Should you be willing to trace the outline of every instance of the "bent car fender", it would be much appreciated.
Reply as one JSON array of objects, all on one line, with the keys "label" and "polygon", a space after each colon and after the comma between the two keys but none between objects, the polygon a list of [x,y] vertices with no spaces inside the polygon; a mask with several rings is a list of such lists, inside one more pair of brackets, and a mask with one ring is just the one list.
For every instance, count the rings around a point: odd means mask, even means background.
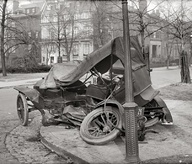
[{"label": "bent car fender", "polygon": [[44,103],[43,99],[40,95],[40,93],[36,90],[32,88],[24,87],[14,87],[15,90],[19,91],[19,92],[24,94],[27,98],[29,98],[30,101],[34,104],[36,108],[41,109],[45,108],[44,107]]},{"label": "bent car fender", "polygon": [[116,106],[118,108],[121,115],[121,117],[124,113],[124,109],[122,105],[117,101],[116,100],[108,99],[109,100],[105,100],[103,101],[98,104],[97,105],[95,108],[99,108],[98,107],[107,105]]},{"label": "bent car fender", "polygon": [[172,123],[173,121],[172,115],[171,115],[170,111],[164,101],[158,96],[158,95],[154,97],[154,99],[159,105],[160,106],[164,108],[162,108],[165,115],[165,118],[164,118],[168,123]]}]

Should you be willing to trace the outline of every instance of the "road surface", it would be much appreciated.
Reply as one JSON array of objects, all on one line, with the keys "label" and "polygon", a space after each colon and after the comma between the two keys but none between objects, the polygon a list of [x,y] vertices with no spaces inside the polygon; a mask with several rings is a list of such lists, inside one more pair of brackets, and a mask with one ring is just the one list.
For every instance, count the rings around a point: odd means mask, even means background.
[{"label": "road surface", "polygon": [[66,160],[63,159],[43,146],[40,142],[39,133],[39,129],[41,124],[40,121],[39,117],[34,117],[34,115],[40,115],[36,112],[33,112],[35,113],[30,115],[30,116],[33,120],[29,127],[21,127],[16,111],[16,100],[18,92],[11,88],[8,89],[0,89],[0,110],[1,114],[0,115],[0,162],[1,164],[8,163],[15,163],[13,164],[22,163],[66,163]]}]

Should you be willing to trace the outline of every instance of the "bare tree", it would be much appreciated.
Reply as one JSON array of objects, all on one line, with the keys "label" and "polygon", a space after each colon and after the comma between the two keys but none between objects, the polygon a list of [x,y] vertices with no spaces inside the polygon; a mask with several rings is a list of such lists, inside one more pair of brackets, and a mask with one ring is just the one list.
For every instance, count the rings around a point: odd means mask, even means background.
[{"label": "bare tree", "polygon": [[48,65],[49,63],[51,53],[54,53],[55,52],[54,45],[52,41],[45,41],[47,42],[43,43],[43,48],[45,49],[46,57],[46,63],[44,64]]},{"label": "bare tree", "polygon": [[[34,35],[33,34],[31,38],[28,34],[28,32],[23,22],[19,19],[20,17],[14,15],[6,9],[8,0],[5,0],[1,12],[2,13],[1,26],[1,58],[2,64],[3,76],[6,72],[6,67],[8,66],[9,60],[10,55],[14,54],[14,53],[17,49],[23,45],[25,45],[26,51],[24,52],[22,57],[15,56],[11,57],[16,60],[20,60],[20,58],[22,58],[21,60],[25,62],[21,62],[22,65],[25,64],[23,67],[26,68],[26,66],[31,66],[37,64],[37,60],[39,52],[38,53],[36,52],[40,50],[39,44],[39,40],[34,37]],[[30,23],[33,18],[29,15],[25,15],[26,18]],[[27,60],[28,62],[27,64],[26,62]],[[20,63],[19,66],[21,66]]]},{"label": "bare tree", "polygon": [[[185,46],[190,42],[190,37],[192,29],[192,20],[188,17],[187,13],[190,11],[190,7],[189,9],[186,5],[185,6],[183,0],[181,0],[181,4],[180,7],[176,8],[173,5],[171,8],[171,10],[168,10],[168,15],[164,15],[164,16],[168,23],[169,30],[167,31],[167,35],[169,35],[169,39],[175,42],[170,45],[176,44],[179,46],[179,50],[181,67],[181,82],[187,83],[191,83],[189,67],[188,58],[188,56],[185,50]],[[172,4],[171,1],[167,0],[167,4],[168,3],[170,7]],[[171,11],[171,16],[170,14]]]},{"label": "bare tree", "polygon": [[112,33],[113,33],[112,28],[112,19],[110,19],[110,14],[108,8],[109,10],[109,3],[105,1],[95,1],[91,4],[93,5],[92,12],[93,17],[92,15],[93,31],[94,29],[93,34],[92,36],[94,41],[94,49],[97,49],[105,44],[112,38],[113,38]]},{"label": "bare tree", "polygon": [[5,27],[5,33],[4,50],[5,50],[4,52],[6,55],[6,61],[8,61],[10,54],[18,48],[19,48],[20,45],[29,45],[30,43],[31,38],[29,38],[27,31],[26,32],[25,27],[23,27],[22,23],[14,19],[10,16],[7,16]]},{"label": "bare tree", "polygon": [[67,57],[67,61],[70,61],[70,55],[72,51],[74,40],[75,42],[76,36],[74,33],[75,31],[75,13],[74,9],[75,7],[75,3],[73,3],[73,6],[65,6],[64,4],[59,6],[59,4],[57,4],[57,7],[51,12],[47,14],[45,14],[45,19],[47,19],[47,29],[49,32],[50,38],[49,36],[48,42],[51,42],[57,46],[58,54],[58,62],[62,62],[62,50],[63,48],[65,50],[64,54],[65,53]]},{"label": "bare tree", "polygon": [[1,54],[2,70],[3,76],[7,76],[6,70],[5,57],[4,49],[4,45],[5,39],[4,41],[5,37],[5,29],[6,13],[6,9],[8,0],[4,0],[3,2],[2,13],[1,28],[1,37],[0,35],[1,39]]},{"label": "bare tree", "polygon": [[[149,41],[151,36],[155,34],[160,32],[163,29],[164,25],[162,19],[158,10],[157,10],[160,5],[164,2],[164,0],[160,0],[153,4],[153,7],[150,7],[153,1],[151,0],[150,1],[140,0],[135,1],[131,0],[133,7],[132,11],[131,9],[130,12],[130,30],[135,34],[139,33],[141,44],[141,46],[143,54],[143,58],[145,59],[148,70],[150,71],[150,66],[149,47]],[[156,9],[156,13],[155,11]]]}]

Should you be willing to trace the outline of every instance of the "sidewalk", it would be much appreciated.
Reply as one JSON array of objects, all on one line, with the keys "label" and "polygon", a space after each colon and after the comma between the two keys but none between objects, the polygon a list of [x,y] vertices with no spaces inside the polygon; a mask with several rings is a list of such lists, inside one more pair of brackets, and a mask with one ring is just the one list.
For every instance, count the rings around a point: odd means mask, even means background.
[{"label": "sidewalk", "polygon": [[27,86],[35,84],[35,83],[43,77],[44,77],[48,74],[46,73],[35,73],[31,74],[8,74],[8,75],[4,77],[1,74],[0,77],[0,89],[3,88],[9,88],[11,87],[24,85]]},{"label": "sidewalk", "polygon": [[[174,119],[174,125],[164,125],[158,124],[152,127],[155,131],[159,132],[158,134],[150,133],[146,133],[146,138],[143,142],[139,142],[139,154],[140,160],[144,163],[165,163],[171,159],[171,163],[180,163],[184,161],[186,157],[190,158],[190,163],[192,163],[192,143],[191,139],[192,135],[192,130],[191,121],[189,120],[190,116],[192,119],[192,112],[189,111],[192,107],[192,102],[169,100],[165,101],[169,108],[171,112]],[[105,145],[97,146],[99,145],[92,145],[88,144],[81,139],[78,129],[67,129],[63,126],[51,126],[49,127],[41,127],[40,133],[42,138],[42,142],[45,146],[54,151],[60,155],[66,158],[68,157],[77,163],[112,163],[117,164],[126,163],[125,159],[126,155],[125,146],[125,138],[121,136],[115,140]],[[179,115],[182,113],[183,117]],[[183,116],[189,116],[187,118]]]}]

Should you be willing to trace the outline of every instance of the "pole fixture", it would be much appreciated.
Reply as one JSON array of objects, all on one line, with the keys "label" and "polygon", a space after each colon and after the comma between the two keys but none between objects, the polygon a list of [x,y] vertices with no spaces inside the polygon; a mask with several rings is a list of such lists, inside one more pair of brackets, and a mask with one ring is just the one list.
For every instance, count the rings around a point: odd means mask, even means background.
[{"label": "pole fixture", "polygon": [[128,3],[127,0],[122,0],[122,6],[123,24],[123,33],[124,45],[125,65],[124,63],[125,71],[125,104],[123,105],[125,114],[124,113],[125,123],[125,131],[126,157],[125,159],[127,163],[139,163],[140,161],[139,156],[138,141],[137,122],[138,105],[134,102],[133,89],[132,71],[131,54],[130,40],[129,27],[128,7]]}]

